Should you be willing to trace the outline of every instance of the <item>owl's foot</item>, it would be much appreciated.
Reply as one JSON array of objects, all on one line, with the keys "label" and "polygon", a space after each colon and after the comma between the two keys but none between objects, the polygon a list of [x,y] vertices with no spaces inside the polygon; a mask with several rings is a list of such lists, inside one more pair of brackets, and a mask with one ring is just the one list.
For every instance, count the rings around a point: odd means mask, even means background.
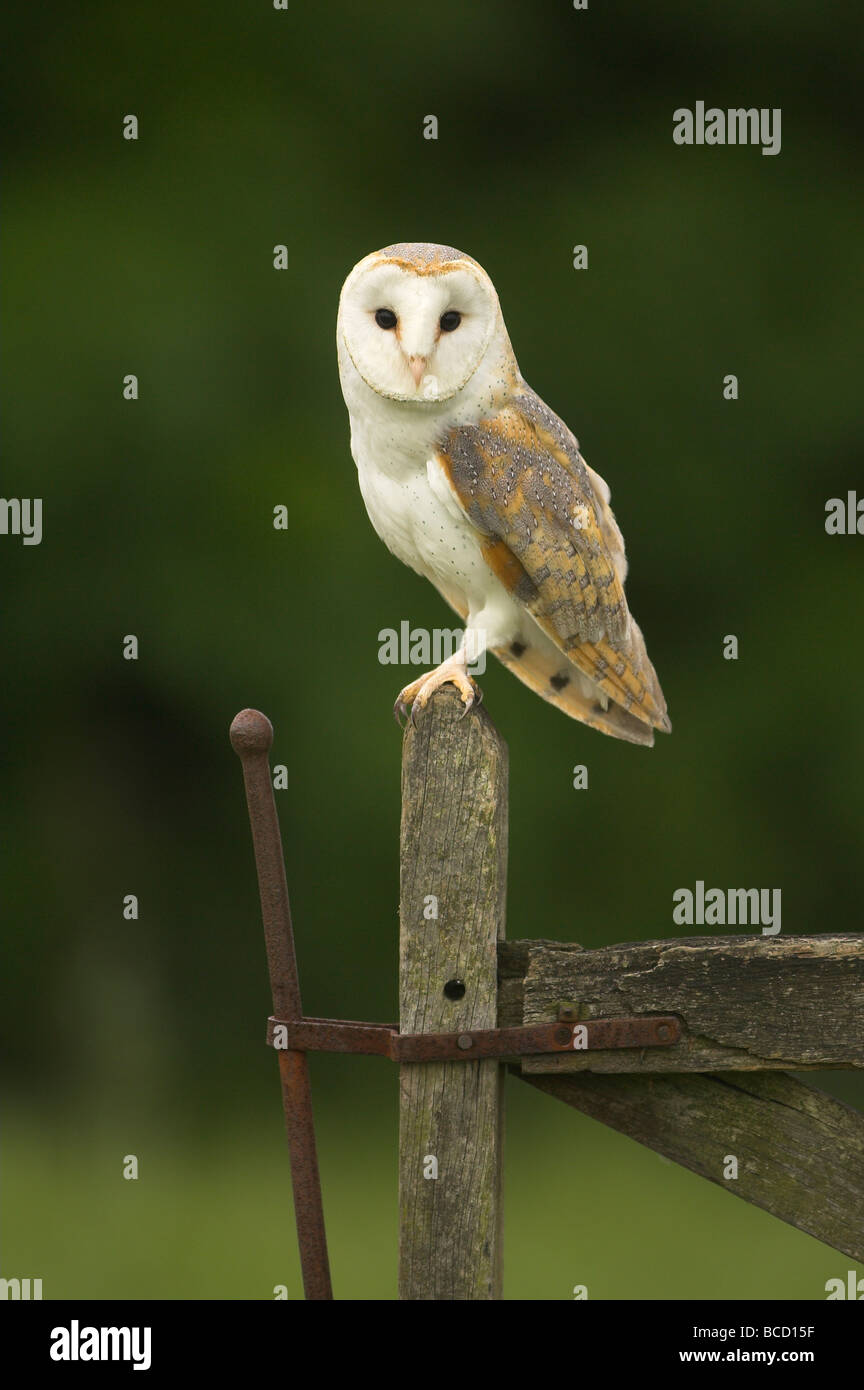
[{"label": "owl's foot", "polygon": [[434,692],[446,683],[453,683],[459,690],[464,707],[462,718],[474,705],[482,702],[482,692],[477,684],[468,674],[464,661],[453,658],[444,662],[432,672],[423,675],[402,689],[394,705],[394,715],[401,728],[403,719],[407,721],[409,710],[412,723],[416,722],[417,710],[425,707]]}]

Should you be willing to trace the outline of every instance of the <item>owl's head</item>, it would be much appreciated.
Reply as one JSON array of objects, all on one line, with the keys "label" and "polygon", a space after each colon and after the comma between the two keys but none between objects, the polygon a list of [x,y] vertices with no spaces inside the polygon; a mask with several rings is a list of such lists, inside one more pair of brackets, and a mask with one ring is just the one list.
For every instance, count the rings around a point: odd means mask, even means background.
[{"label": "owl's head", "polygon": [[483,360],[501,316],[495,288],[485,271],[470,257],[450,247],[424,243],[397,243],[366,257],[355,266],[345,281],[340,298],[338,333],[358,373],[373,391],[390,399],[409,402],[447,401],[469,381]]}]

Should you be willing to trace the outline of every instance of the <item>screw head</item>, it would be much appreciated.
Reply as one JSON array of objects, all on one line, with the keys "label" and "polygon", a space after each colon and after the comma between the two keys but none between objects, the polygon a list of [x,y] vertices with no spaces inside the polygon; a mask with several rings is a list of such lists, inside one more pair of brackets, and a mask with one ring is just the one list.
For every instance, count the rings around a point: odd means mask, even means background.
[{"label": "screw head", "polygon": [[671,1030],[667,1024],[660,1024],[657,1029],[657,1036],[662,1041],[668,1040],[671,1036]]},{"label": "screw head", "polygon": [[466,1051],[470,1049],[473,1045],[473,1038],[468,1034],[461,1034],[457,1040],[457,1045],[461,1050]]}]

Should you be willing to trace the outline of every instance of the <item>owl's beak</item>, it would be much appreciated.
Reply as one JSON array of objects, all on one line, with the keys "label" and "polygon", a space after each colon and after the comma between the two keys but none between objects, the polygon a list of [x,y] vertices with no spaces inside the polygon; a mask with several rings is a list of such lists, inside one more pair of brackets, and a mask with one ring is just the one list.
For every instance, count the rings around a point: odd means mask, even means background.
[{"label": "owl's beak", "polygon": [[408,365],[417,388],[419,388],[421,380],[426,368],[428,358],[416,355],[408,358]]}]

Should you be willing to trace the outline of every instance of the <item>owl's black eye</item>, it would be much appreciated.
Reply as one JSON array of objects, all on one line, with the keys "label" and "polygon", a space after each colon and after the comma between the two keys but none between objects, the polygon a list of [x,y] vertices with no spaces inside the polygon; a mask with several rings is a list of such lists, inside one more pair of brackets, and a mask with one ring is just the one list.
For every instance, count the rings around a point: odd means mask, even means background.
[{"label": "owl's black eye", "polygon": [[444,313],[441,317],[439,323],[440,329],[444,332],[452,332],[460,325],[462,317],[460,311],[451,310]]},{"label": "owl's black eye", "polygon": [[397,321],[397,316],[390,308],[380,308],[375,313],[375,320],[378,326],[384,330],[390,330],[396,327]]}]

